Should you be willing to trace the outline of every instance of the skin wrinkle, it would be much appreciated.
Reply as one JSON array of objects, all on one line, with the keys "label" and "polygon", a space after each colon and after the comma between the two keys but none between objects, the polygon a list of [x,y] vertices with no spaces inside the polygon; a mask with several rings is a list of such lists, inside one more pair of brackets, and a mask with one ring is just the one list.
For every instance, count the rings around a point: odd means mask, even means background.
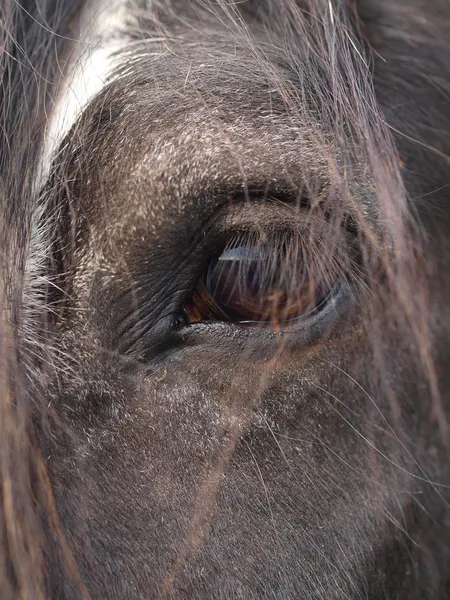
[{"label": "skin wrinkle", "polygon": [[[93,4],[60,0],[27,0],[1,9],[4,47],[0,93],[0,271],[0,350],[0,587],[2,598],[108,599],[189,598],[209,599],[316,598],[443,600],[448,597],[450,486],[447,439],[450,280],[448,274],[448,110],[439,81],[448,78],[445,31],[450,17],[444,0],[360,0],[252,0],[242,3],[202,0],[158,0],[126,3],[122,22],[112,22],[122,49],[110,59],[116,64],[59,145],[43,188],[35,191],[56,96],[73,66],[84,67],[73,50],[98,38],[83,27]],[[306,261],[309,279],[340,284],[340,295],[314,316],[283,328],[274,316],[272,327],[247,327],[228,322],[176,322],[213,259],[231,244],[260,245],[286,243],[285,260]],[[294,272],[294,266],[270,260],[266,277]],[[73,56],[70,66],[57,58]]]}]

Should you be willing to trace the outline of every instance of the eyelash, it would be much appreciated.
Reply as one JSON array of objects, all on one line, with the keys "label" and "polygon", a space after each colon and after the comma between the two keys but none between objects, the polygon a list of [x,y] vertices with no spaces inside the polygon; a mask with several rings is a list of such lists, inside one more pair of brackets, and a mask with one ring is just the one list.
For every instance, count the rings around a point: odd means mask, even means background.
[{"label": "eyelash", "polygon": [[[297,348],[314,343],[324,335],[336,331],[335,326],[344,319],[364,285],[363,262],[359,255],[356,230],[346,221],[335,222],[321,210],[276,200],[269,201],[224,202],[199,223],[193,219],[186,228],[173,232],[173,245],[161,248],[165,258],[157,263],[166,280],[148,283],[148,268],[144,260],[137,262],[136,282],[143,295],[138,299],[139,310],[129,310],[130,302],[117,304],[112,314],[117,314],[116,338],[118,347],[122,352],[135,355],[145,363],[186,343],[216,342],[221,337],[221,343],[236,337],[258,339],[259,348],[270,342],[271,333],[283,332]],[[264,319],[238,318],[221,309],[220,314],[205,308],[201,300],[196,319],[191,316],[192,304],[205,298],[205,287],[208,271],[213,268],[222,254],[240,247],[256,247],[259,252],[268,249],[270,257],[280,252],[283,260],[268,262],[271,267],[265,273],[269,279],[279,278],[281,271],[280,262],[284,265],[285,281],[289,281],[289,274],[295,273],[299,257],[308,261],[308,273],[311,280],[321,282],[323,292],[315,303],[307,302],[300,306],[300,311],[286,319],[273,318],[273,313]],[[154,304],[155,289],[159,290],[159,305]],[[132,297],[131,305],[136,306],[136,297]],[[143,246],[143,257],[147,251]]]},{"label": "eyelash", "polygon": [[175,320],[175,327],[179,329],[207,321],[224,322],[241,326],[254,326],[278,328],[288,328],[321,312],[338,294],[341,286],[337,269],[320,262],[313,272],[313,260],[308,262],[307,253],[299,236],[288,233],[256,233],[242,232],[231,235],[220,251],[211,255],[190,297],[186,300],[180,313]]}]

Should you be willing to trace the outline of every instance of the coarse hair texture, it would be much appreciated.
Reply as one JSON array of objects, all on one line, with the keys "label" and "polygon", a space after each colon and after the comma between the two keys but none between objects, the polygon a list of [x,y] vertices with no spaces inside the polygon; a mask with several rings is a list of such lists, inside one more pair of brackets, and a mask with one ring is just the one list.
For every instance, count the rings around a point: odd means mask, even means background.
[{"label": "coarse hair texture", "polygon": [[[47,388],[57,372],[73,368],[58,347],[56,323],[66,318],[65,304],[72,291],[65,288],[65,276],[72,271],[77,240],[71,201],[88,182],[83,180],[83,153],[89,144],[106,157],[110,141],[100,125],[105,114],[114,114],[118,122],[127,115],[126,90],[154,87],[152,114],[160,119],[177,111],[174,87],[188,89],[192,114],[205,112],[207,125],[232,153],[236,151],[221,127],[237,118],[226,109],[228,97],[240,100],[244,115],[236,127],[236,136],[245,134],[249,113],[269,125],[273,114],[281,115],[286,135],[301,135],[310,160],[297,165],[302,185],[261,191],[245,169],[241,174],[242,186],[230,185],[229,198],[244,197],[243,210],[257,192],[270,204],[287,203],[294,215],[279,232],[268,226],[238,229],[228,246],[272,244],[286,263],[307,262],[306,280],[329,291],[335,281],[347,282],[368,298],[366,316],[372,351],[371,376],[395,406],[395,389],[383,379],[392,332],[396,332],[411,368],[423,387],[424,411],[446,445],[448,428],[437,372],[433,344],[434,312],[430,310],[429,283],[437,268],[427,253],[427,234],[419,213],[424,207],[412,197],[398,144],[407,137],[406,153],[431,152],[443,174],[449,168],[445,148],[431,147],[417,129],[393,138],[393,127],[386,120],[386,98],[376,98],[374,88],[374,54],[366,41],[367,32],[353,0],[265,0],[236,3],[225,0],[203,0],[183,5],[162,0],[142,2],[128,29],[129,43],[120,51],[117,71],[74,126],[61,146],[47,182],[37,186],[46,128],[77,32],[76,24],[85,4],[53,0],[4,1],[0,6],[1,43],[0,138],[0,590],[3,600],[45,598],[51,586],[52,571],[47,548],[50,542],[60,550],[66,574],[82,596],[89,597],[60,526],[43,449],[49,421],[70,434],[70,426],[50,404]],[[142,352],[139,343],[147,324],[130,309],[119,350],[134,359]],[[275,255],[260,278],[273,279],[283,265]],[[277,302],[263,316],[277,327]],[[182,547],[174,572],[181,567],[190,549]],[[298,212],[309,215],[301,230],[295,225]],[[445,41],[437,34],[433,42],[445,56]],[[212,47],[223,49],[220,63],[208,53]],[[283,277],[287,282],[295,276],[286,265]],[[254,97],[246,97],[248,90],[258,90]],[[164,593],[169,595],[171,583],[168,579]],[[271,100],[264,104],[258,94]]]}]

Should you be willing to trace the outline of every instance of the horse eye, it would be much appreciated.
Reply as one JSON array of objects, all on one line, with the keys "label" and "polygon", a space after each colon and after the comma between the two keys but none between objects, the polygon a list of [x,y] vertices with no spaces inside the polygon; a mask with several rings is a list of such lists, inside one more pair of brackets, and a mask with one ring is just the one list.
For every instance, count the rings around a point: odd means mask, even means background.
[{"label": "horse eye", "polygon": [[337,284],[328,284],[323,277],[313,276],[305,254],[295,245],[280,244],[275,242],[262,245],[237,245],[226,248],[221,254],[212,257],[203,276],[197,285],[191,298],[184,308],[185,321],[190,324],[206,321],[228,321],[246,325],[288,325],[322,310],[334,293]]}]

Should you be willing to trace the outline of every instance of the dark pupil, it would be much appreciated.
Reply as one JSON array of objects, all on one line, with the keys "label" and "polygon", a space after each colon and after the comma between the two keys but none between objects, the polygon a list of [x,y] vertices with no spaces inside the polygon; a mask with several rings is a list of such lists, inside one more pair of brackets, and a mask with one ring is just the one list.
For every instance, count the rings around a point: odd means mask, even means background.
[{"label": "dark pupil", "polygon": [[206,276],[205,288],[213,303],[217,305],[229,319],[245,322],[286,322],[304,315],[316,309],[325,298],[327,291],[318,287],[314,281],[308,277],[306,262],[298,251],[290,253],[284,248],[253,246],[241,246],[224,251],[218,258],[211,260]]}]

